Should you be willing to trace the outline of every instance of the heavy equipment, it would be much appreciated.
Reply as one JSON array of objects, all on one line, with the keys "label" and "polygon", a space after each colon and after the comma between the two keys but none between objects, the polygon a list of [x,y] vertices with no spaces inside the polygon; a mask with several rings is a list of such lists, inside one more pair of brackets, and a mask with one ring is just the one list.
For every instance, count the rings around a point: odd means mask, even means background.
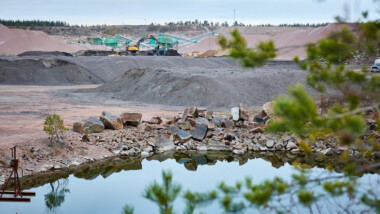
[{"label": "heavy equipment", "polygon": [[100,38],[96,36],[90,36],[92,37],[87,37],[87,40],[86,41],[91,44],[94,45],[101,45],[103,44],[103,40]]},{"label": "heavy equipment", "polygon": [[104,41],[104,43],[105,45],[113,48],[114,50],[117,49],[118,45],[118,39],[115,37],[107,37]]},{"label": "heavy equipment", "polygon": [[210,32],[191,38],[186,38],[178,36],[168,34],[164,33],[159,33],[156,35],[144,35],[138,40],[127,38],[118,34],[115,35],[115,37],[108,37],[103,40],[96,36],[88,38],[89,43],[97,45],[105,45],[110,47],[114,50],[122,50],[125,46],[125,51],[132,53],[136,53],[143,50],[146,51],[152,51],[156,55],[169,55],[170,52],[179,48],[184,47],[190,46],[195,44],[203,38],[209,36],[213,36],[218,35],[214,32]]}]

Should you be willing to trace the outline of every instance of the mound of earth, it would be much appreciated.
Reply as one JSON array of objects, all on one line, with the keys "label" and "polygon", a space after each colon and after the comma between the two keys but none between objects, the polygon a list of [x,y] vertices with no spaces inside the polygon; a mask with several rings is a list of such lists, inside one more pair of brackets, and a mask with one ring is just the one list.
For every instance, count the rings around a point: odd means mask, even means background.
[{"label": "mound of earth", "polygon": [[[127,101],[133,101],[145,103],[166,105],[173,106],[198,106],[216,109],[223,109],[232,107],[237,105],[241,102],[251,106],[260,106],[264,103],[272,100],[281,94],[287,93],[288,86],[298,83],[305,84],[306,72],[300,70],[296,64],[292,62],[270,62],[261,68],[255,70],[237,69],[225,69],[222,67],[212,69],[208,68],[196,70],[194,69],[175,68],[157,69],[153,68],[131,69],[126,72],[120,77],[108,82],[97,88],[93,89],[86,89],[87,92],[110,93],[115,98]],[[313,92],[309,88],[309,92]]]},{"label": "mound of earth", "polygon": [[75,53],[74,52],[74,56],[108,56],[113,54],[117,54],[116,53],[115,51],[99,50],[81,50],[79,51]]},{"label": "mound of earth", "polygon": [[71,54],[66,52],[54,51],[51,52],[47,51],[27,51],[25,52],[17,55],[20,56],[74,56]]},{"label": "mound of earth", "polygon": [[0,84],[7,85],[62,85],[85,84],[96,84],[103,83],[102,80],[94,76],[86,69],[76,64],[66,60],[58,58],[38,58],[40,59],[11,57],[9,58],[0,58]]}]

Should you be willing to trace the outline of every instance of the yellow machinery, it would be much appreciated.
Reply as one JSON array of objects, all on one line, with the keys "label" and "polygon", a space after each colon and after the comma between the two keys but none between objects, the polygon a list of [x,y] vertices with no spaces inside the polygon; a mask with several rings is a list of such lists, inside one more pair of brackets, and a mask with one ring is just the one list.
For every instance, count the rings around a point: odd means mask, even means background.
[{"label": "yellow machinery", "polygon": [[127,56],[124,54],[121,53],[123,52],[118,51],[115,52],[117,53],[110,55],[107,56]]},{"label": "yellow machinery", "polygon": [[139,51],[139,49],[136,44],[131,45],[130,46],[128,45],[127,47],[127,51],[131,52],[132,53],[137,53],[135,52]]}]

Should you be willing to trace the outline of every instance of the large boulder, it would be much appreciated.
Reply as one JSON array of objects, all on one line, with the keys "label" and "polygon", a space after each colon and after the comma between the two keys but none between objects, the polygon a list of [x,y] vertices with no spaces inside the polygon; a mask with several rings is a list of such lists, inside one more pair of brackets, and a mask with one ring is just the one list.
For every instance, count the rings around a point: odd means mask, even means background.
[{"label": "large boulder", "polygon": [[125,126],[132,126],[137,127],[141,121],[142,115],[141,113],[133,113],[125,112],[121,114],[121,118],[125,128]]},{"label": "large boulder", "polygon": [[268,102],[263,105],[263,110],[267,116],[268,114],[269,118],[271,116],[274,114],[274,102],[272,101],[270,102]]},{"label": "large boulder", "polygon": [[245,104],[242,103],[241,102],[239,106],[240,110],[240,119],[245,120],[243,121],[248,121],[250,117],[249,113],[248,108]]},{"label": "large boulder", "polygon": [[174,149],[174,142],[170,140],[170,139],[163,135],[158,135],[155,139],[155,146],[156,146],[158,151],[162,152],[169,151]]},{"label": "large boulder", "polygon": [[199,116],[199,112],[197,107],[196,106],[188,108],[188,116],[194,118],[198,118]]},{"label": "large boulder", "polygon": [[120,116],[112,115],[111,113],[104,111],[100,117],[100,121],[102,121],[106,129],[108,129],[119,130],[123,128],[123,122]]},{"label": "large boulder", "polygon": [[174,124],[171,124],[168,128],[167,126],[167,130],[171,133],[169,134],[174,135],[180,131],[180,128],[177,128],[179,127]]},{"label": "large boulder", "polygon": [[79,122],[74,122],[73,125],[73,131],[78,133],[82,133],[83,132],[83,128],[85,121],[81,121]]},{"label": "large boulder", "polygon": [[189,140],[190,138],[191,140],[192,135],[191,135],[187,132],[181,129],[182,130],[180,130],[176,133],[175,138],[181,143],[183,143]]},{"label": "large boulder", "polygon": [[203,140],[205,136],[208,129],[208,125],[206,123],[200,122],[196,122],[195,129],[190,131],[190,133],[194,139],[201,141]]},{"label": "large boulder", "polygon": [[82,132],[87,134],[94,133],[98,133],[102,132],[105,128],[104,124],[98,119],[94,117],[89,117],[84,123],[83,127],[83,131]]},{"label": "large boulder", "polygon": [[223,122],[222,121],[219,117],[214,117],[212,121],[219,127],[221,127]]}]

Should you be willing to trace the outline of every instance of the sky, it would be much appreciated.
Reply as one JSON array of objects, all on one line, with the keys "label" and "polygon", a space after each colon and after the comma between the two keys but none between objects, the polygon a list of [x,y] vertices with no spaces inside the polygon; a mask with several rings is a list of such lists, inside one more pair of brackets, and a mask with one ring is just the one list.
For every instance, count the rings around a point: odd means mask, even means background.
[{"label": "sky", "polygon": [[375,8],[379,8],[380,2],[374,3],[374,0],[190,0],[96,0],[0,0],[0,19],[25,20],[37,19],[44,20],[65,21],[71,24],[88,25],[106,24],[110,25],[129,24],[133,25],[140,24],[158,23],[162,24],[173,21],[200,20],[206,20],[220,23],[226,21],[231,24],[234,20],[248,24],[270,24],[293,23],[312,23],[333,22],[336,15],[349,17],[349,21],[356,21],[360,16],[362,11],[368,10],[370,13],[370,18],[377,18],[379,14]]}]

